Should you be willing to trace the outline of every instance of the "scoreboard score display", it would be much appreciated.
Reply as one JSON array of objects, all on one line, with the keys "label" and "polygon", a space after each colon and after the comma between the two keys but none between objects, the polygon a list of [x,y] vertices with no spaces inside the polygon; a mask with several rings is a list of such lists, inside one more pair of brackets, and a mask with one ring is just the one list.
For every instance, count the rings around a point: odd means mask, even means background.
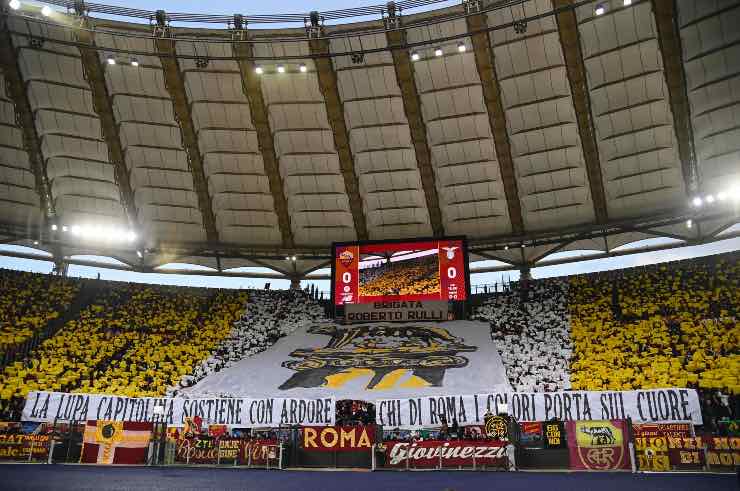
[{"label": "scoreboard score display", "polygon": [[463,237],[452,238],[340,243],[333,244],[332,286],[333,302],[335,306],[408,301],[465,301],[469,294],[469,278],[466,241]]}]

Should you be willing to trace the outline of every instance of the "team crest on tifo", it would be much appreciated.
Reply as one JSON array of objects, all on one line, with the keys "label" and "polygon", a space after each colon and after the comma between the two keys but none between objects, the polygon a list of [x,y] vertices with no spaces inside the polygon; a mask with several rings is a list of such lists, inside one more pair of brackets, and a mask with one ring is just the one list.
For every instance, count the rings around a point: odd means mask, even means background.
[{"label": "team crest on tifo", "polygon": [[362,325],[355,327],[346,327],[333,324],[324,324],[309,328],[309,333],[327,335],[331,337],[325,347],[293,350],[289,356],[301,359],[285,361],[281,365],[296,372],[278,388],[285,390],[295,388],[340,387],[345,381],[370,370],[373,375],[366,389],[376,389],[384,378],[396,370],[413,370],[412,376],[421,386],[442,387],[446,369],[466,367],[469,361],[462,353],[476,351],[478,347],[465,344],[462,339],[450,333],[447,329],[434,325]]}]

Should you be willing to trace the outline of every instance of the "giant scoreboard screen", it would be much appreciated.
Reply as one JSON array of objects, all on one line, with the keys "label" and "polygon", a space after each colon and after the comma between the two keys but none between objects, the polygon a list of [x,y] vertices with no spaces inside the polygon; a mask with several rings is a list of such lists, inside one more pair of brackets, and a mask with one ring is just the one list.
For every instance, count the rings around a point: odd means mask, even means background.
[{"label": "giant scoreboard screen", "polygon": [[452,238],[340,243],[333,244],[332,284],[332,297],[335,305],[356,304],[392,301],[428,300],[462,301],[467,299],[469,292],[469,278],[466,241],[463,237]]}]

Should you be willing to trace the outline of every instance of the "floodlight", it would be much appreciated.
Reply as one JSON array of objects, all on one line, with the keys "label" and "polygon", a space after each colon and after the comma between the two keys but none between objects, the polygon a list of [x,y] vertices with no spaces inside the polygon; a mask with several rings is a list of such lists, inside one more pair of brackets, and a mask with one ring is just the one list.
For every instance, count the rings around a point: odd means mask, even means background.
[{"label": "floodlight", "polygon": [[42,15],[47,17],[51,15],[52,13],[52,9],[48,6],[44,5],[41,11]]}]

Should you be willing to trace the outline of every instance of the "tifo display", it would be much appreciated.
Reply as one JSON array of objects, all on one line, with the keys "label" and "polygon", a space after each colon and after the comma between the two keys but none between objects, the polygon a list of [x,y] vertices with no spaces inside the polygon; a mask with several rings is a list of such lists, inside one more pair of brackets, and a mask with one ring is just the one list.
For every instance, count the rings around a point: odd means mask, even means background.
[{"label": "tifo display", "polygon": [[[395,322],[344,318],[333,321],[325,317],[335,305],[323,305],[312,291],[218,291],[93,281],[4,272],[6,305],[15,305],[0,328],[13,335],[2,359],[0,406],[3,420],[25,421],[0,425],[0,457],[7,460],[106,463],[160,463],[281,468],[286,466],[511,470],[520,468],[560,468],[581,470],[733,470],[739,463],[738,373],[740,373],[739,331],[740,270],[737,253],[597,274],[507,284],[506,288],[475,299],[472,320],[416,319]],[[414,272],[433,257],[440,272],[442,241],[418,249],[403,243],[388,256],[390,265],[410,259]],[[20,285],[29,279],[46,293],[35,307]],[[357,268],[357,301],[362,269],[373,270],[382,252],[369,250],[370,268]],[[450,300],[383,300],[340,307]],[[435,296],[446,290],[441,276]],[[379,285],[369,274],[365,286]]]},{"label": "tifo display", "polygon": [[460,238],[448,238],[440,240],[340,243],[333,244],[332,293],[334,305],[419,301],[424,300],[465,301],[468,296],[467,250],[465,241]]}]

